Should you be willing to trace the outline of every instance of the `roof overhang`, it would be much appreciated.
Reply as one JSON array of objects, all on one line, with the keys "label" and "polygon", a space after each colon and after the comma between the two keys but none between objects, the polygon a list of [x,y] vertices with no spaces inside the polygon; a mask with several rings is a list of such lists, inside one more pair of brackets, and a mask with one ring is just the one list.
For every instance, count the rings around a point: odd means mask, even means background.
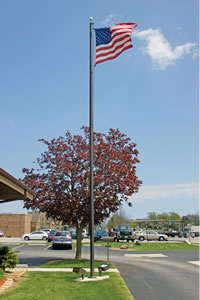
[{"label": "roof overhang", "polygon": [[2,203],[19,200],[32,200],[35,194],[35,192],[33,191],[14,177],[1,168],[0,169],[0,203]]}]

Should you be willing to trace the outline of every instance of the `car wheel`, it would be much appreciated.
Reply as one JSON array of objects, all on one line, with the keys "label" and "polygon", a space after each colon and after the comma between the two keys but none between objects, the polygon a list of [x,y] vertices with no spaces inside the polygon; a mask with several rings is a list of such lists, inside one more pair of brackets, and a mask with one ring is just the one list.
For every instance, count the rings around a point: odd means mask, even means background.
[{"label": "car wheel", "polygon": [[43,241],[47,240],[47,237],[44,236],[43,238],[42,236],[42,240],[45,240]]},{"label": "car wheel", "polygon": [[30,237],[26,236],[25,235],[24,240],[28,241],[30,239],[28,238]]},{"label": "car wheel", "polygon": [[140,237],[139,238],[140,241],[144,241],[146,239],[142,236]]},{"label": "car wheel", "polygon": [[72,250],[72,245],[71,245],[67,248],[70,250]]},{"label": "car wheel", "polygon": [[164,241],[164,237],[161,236],[159,239],[159,241]]},{"label": "car wheel", "polygon": [[117,239],[117,242],[119,242],[119,239]]}]

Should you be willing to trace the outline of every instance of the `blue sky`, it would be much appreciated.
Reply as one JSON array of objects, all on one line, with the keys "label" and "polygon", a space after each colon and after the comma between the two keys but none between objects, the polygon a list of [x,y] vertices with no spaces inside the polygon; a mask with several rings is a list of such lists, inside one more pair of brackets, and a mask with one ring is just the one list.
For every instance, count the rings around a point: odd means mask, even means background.
[{"label": "blue sky", "polygon": [[[93,16],[95,28],[109,26],[124,22],[136,22],[138,26],[132,36],[133,48],[124,52],[116,59],[97,65],[95,69],[94,80],[94,130],[107,133],[109,128],[118,128],[136,142],[140,161],[137,168],[137,175],[144,183],[138,194],[133,196],[133,205],[131,209],[124,206],[125,213],[131,218],[141,218],[146,216],[148,212],[168,212],[175,211],[181,215],[197,212],[199,208],[198,189],[199,176],[198,169],[198,114],[198,72],[199,54],[198,26],[199,10],[197,0],[186,0],[164,1],[156,0],[120,1],[116,0],[88,1],[67,1],[11,0],[0,2],[0,35],[1,39],[0,56],[0,99],[1,103],[0,134],[1,145],[0,152],[0,167],[17,178],[22,177],[22,167],[31,168],[35,159],[46,149],[37,139],[42,138],[50,139],[62,135],[68,130],[75,134],[81,134],[80,127],[89,125],[89,17]],[[24,213],[22,201],[0,205],[0,212]]]}]

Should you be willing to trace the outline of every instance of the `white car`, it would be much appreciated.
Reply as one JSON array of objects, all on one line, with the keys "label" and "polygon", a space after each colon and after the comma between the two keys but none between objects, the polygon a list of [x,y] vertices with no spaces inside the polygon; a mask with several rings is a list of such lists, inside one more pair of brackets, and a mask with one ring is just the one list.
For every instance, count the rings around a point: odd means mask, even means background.
[{"label": "white car", "polygon": [[22,237],[22,239],[27,240],[25,241],[32,240],[47,240],[48,238],[48,234],[46,232],[42,231],[36,231],[32,232],[28,234],[24,234]]},{"label": "white car", "polygon": [[88,238],[88,232],[85,230],[87,229],[83,229],[82,233],[84,237],[84,238]]}]

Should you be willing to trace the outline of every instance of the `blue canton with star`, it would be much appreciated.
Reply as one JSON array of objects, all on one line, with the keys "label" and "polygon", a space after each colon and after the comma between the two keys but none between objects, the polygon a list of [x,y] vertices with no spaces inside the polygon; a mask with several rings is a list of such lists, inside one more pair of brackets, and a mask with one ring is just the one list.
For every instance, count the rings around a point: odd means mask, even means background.
[{"label": "blue canton with star", "polygon": [[96,46],[103,44],[108,44],[111,40],[111,33],[110,28],[98,28],[100,29],[95,29],[96,37]]}]

